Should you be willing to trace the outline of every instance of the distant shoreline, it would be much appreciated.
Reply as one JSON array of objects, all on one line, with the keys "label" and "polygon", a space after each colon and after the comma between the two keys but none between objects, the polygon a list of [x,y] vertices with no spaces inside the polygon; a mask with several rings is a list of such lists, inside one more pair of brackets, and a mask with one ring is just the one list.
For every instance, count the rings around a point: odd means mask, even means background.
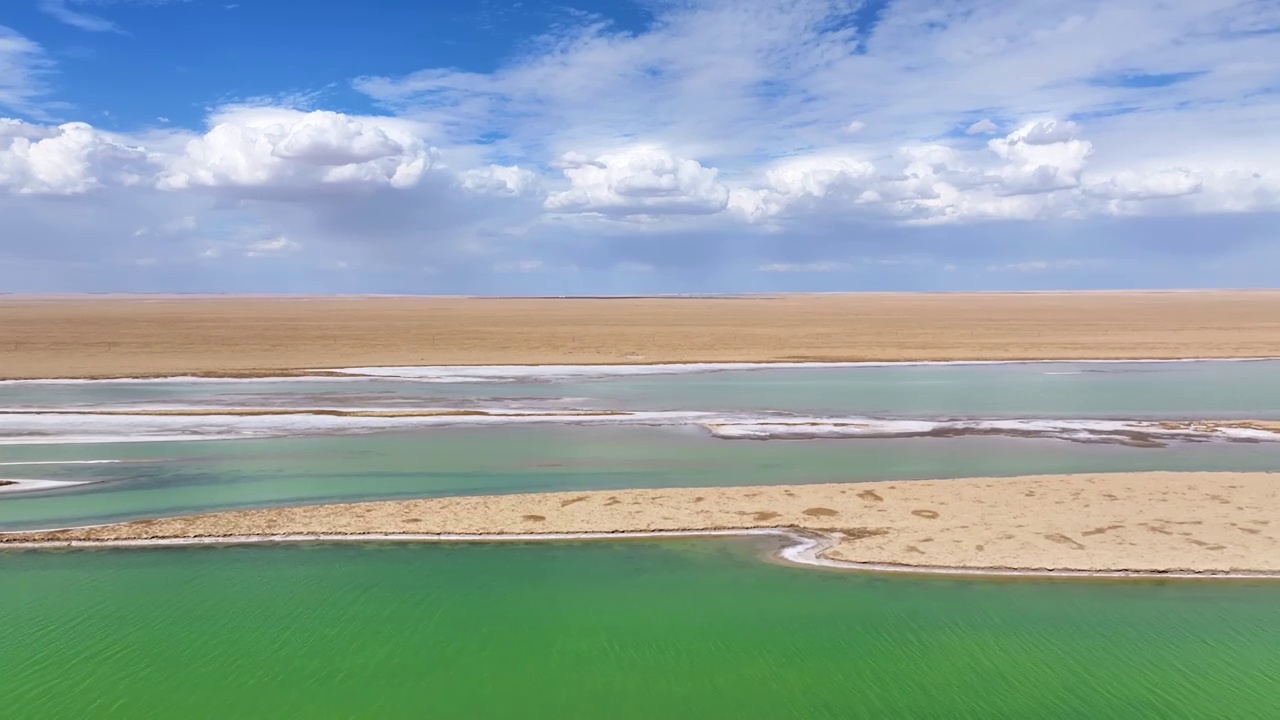
[{"label": "distant shoreline", "polygon": [[301,368],[269,374],[208,372],[173,375],[138,375],[122,376],[6,378],[0,370],[0,384],[50,384],[88,382],[185,382],[392,380],[413,380],[427,378],[433,372],[440,376],[435,382],[450,382],[450,376],[465,378],[476,373],[484,373],[497,382],[514,382],[524,378],[533,380],[575,377],[591,378],[633,375],[659,375],[792,369],[846,369],[908,367],[1076,364],[1168,364],[1191,363],[1242,363],[1280,361],[1280,355],[1272,356],[1209,356],[1154,358],[1147,357],[913,360],[867,361],[672,362],[560,363],[524,364],[383,365],[354,368]]},{"label": "distant shoreline", "polygon": [[305,375],[316,369],[391,366],[598,365],[734,363],[1104,360],[1108,361],[1198,358],[1263,358],[1280,356],[1280,290],[1045,293],[907,293],[563,298],[356,296],[119,296],[0,296],[0,379],[204,377],[281,377]]}]

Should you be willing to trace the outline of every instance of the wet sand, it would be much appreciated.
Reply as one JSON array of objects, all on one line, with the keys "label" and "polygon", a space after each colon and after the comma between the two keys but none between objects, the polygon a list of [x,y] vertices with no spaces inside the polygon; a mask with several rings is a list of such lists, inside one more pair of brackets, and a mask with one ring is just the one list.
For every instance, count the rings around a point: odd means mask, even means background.
[{"label": "wet sand", "polygon": [[1280,356],[1280,291],[782,295],[681,298],[249,297],[245,296],[169,297],[76,296],[45,298],[0,295],[0,379],[44,378],[143,377],[172,375],[253,376],[297,374],[314,368],[403,365],[595,364],[734,362],[1090,359]]},{"label": "wet sand", "polygon": [[819,533],[832,541],[822,555],[827,560],[898,568],[1161,573],[1280,573],[1280,473],[1203,473],[1149,472],[783,486],[573,492],[423,499],[234,511],[58,531],[0,535],[0,543],[142,541],[239,536],[363,535],[433,535],[485,536],[511,534],[552,535],[785,528]]}]

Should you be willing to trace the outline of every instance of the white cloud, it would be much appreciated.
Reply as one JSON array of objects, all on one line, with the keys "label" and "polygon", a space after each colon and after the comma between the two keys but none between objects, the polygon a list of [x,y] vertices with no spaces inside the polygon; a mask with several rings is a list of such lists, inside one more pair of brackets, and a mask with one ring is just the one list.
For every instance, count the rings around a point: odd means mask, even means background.
[{"label": "white cloud", "polygon": [[622,272],[633,273],[652,273],[656,268],[652,264],[634,261],[626,261],[616,264],[614,268]]},{"label": "white cloud", "polygon": [[545,266],[543,261],[539,260],[522,260],[518,261],[503,262],[494,264],[493,271],[501,273],[532,273],[542,271]]},{"label": "white cloud", "polygon": [[1092,143],[1076,138],[1080,128],[1073,123],[1054,120],[1042,120],[1025,124],[1004,138],[989,141],[989,148],[1008,163],[998,170],[998,193],[1003,195],[1036,194],[1077,187],[1087,158],[1092,151]]},{"label": "white cloud", "polygon": [[994,122],[989,119],[982,119],[970,125],[965,131],[967,135],[986,134],[991,134],[998,131],[998,127]]},{"label": "white cloud", "polygon": [[[722,170],[719,181],[733,189],[732,207],[755,219],[803,211],[827,215],[858,203],[910,223],[989,218],[1081,217],[1115,210],[1079,192],[1088,163],[1096,162],[1107,176],[1151,166],[1202,168],[1184,156],[1193,148],[1240,145],[1218,156],[1255,170],[1269,166],[1246,150],[1244,140],[1178,130],[1195,142],[1170,142],[1168,118],[1213,112],[1240,124],[1239,136],[1267,146],[1280,105],[1265,69],[1280,61],[1280,50],[1256,30],[1277,27],[1276,15],[1252,0],[1217,0],[1168,6],[1158,0],[1088,1],[1044,0],[1033,7],[977,0],[964,8],[906,0],[890,3],[858,53],[841,4],[817,0],[664,4],[650,31],[622,35],[596,23],[561,31],[516,62],[490,74],[430,68],[402,78],[362,78],[356,87],[385,102],[436,122],[458,141],[487,130],[504,135],[503,152],[540,164],[570,148],[617,146],[622,139],[648,138],[675,157],[692,157]],[[844,156],[863,160],[891,180],[841,179],[815,191],[785,191],[758,177],[785,158]],[[980,111],[991,115],[968,126],[969,135],[996,134],[994,117],[1025,119],[979,153],[958,142],[955,161],[916,168],[909,152],[922,146],[936,153],[946,140],[923,145],[921,138],[948,137],[958,120]],[[1151,142],[1163,160],[1126,161],[1135,145],[1111,133],[1132,114],[1143,118],[1142,143]],[[579,207],[597,206],[585,192],[556,198]],[[1183,77],[1193,79],[1145,88],[1142,78]],[[1092,116],[1087,130],[1060,119],[1079,115]],[[862,142],[854,154],[844,147],[853,131]],[[1239,196],[1216,205],[1259,205]]]},{"label": "white cloud", "polygon": [[1203,181],[1196,173],[1184,168],[1179,168],[1145,173],[1124,171],[1113,176],[1104,182],[1090,184],[1086,189],[1089,194],[1109,199],[1135,201],[1178,197],[1200,192],[1203,186]]},{"label": "white cloud", "polygon": [[38,117],[43,115],[35,105],[37,99],[45,93],[44,76],[50,71],[52,64],[40,45],[11,29],[0,24],[0,108]]},{"label": "white cloud", "polygon": [[395,118],[347,115],[326,111],[305,112],[281,108],[231,107],[213,116],[209,132],[188,142],[180,155],[167,159],[167,167],[159,179],[160,189],[223,188],[271,196],[279,192],[365,186],[387,186],[400,189],[414,186],[433,165],[437,151],[422,140],[415,124]]},{"label": "white cloud", "polygon": [[77,7],[86,6],[132,5],[137,6],[152,7],[189,2],[192,0],[38,0],[37,6],[41,11],[66,24],[88,32],[108,32],[126,34],[119,25],[103,17],[76,9]]},{"label": "white cloud", "polygon": [[298,251],[303,247],[301,243],[284,236],[279,236],[250,243],[244,253],[246,257],[253,257],[276,256],[290,254]]},{"label": "white cloud", "polygon": [[1005,264],[987,266],[986,270],[992,272],[1007,272],[1030,273],[1053,270],[1077,268],[1092,264],[1081,260],[1067,259],[1050,261],[1042,260],[1027,261]]},{"label": "white cloud", "polygon": [[724,209],[729,201],[729,189],[719,181],[717,169],[705,167],[695,160],[677,157],[663,149],[651,146],[635,146],[590,157],[577,153],[566,153],[560,159],[564,177],[569,181],[570,189],[549,195],[544,203],[547,210],[562,213],[595,213],[610,216],[716,213]]},{"label": "white cloud", "polygon": [[12,119],[0,118],[0,185],[12,193],[27,195],[71,195],[83,193],[108,184],[135,185],[152,171],[144,149],[127,145],[83,123],[67,123],[56,127],[26,123]]},{"label": "white cloud", "polygon": [[[731,206],[753,221],[782,214],[813,213],[896,218],[904,222],[927,223],[994,218],[1036,217],[1048,210],[1068,213],[1080,203],[1053,196],[1053,192],[1077,188],[1092,144],[1076,137],[1079,130],[1074,124],[1047,120],[1026,123],[1005,137],[990,141],[985,149],[961,150],[941,144],[904,146],[875,161],[844,155],[814,155],[789,159],[767,169],[760,187],[734,188]],[[1038,199],[1017,197],[1043,195]]]},{"label": "white cloud", "polygon": [[[327,268],[349,257],[362,274],[379,262],[396,269],[437,266],[441,285],[493,272],[529,272],[529,287],[572,264],[620,279],[627,261],[658,268],[653,278],[699,266],[699,278],[752,269],[772,258],[906,257],[919,252],[965,276],[989,265],[1036,271],[1035,258],[1097,253],[1083,224],[1116,227],[1145,217],[1165,248],[1195,243],[1189,224],[1241,213],[1223,245],[1268,222],[1260,213],[1280,209],[1279,93],[1273,92],[1280,22],[1273,3],[1250,0],[1113,0],[943,3],[903,0],[887,3],[876,28],[849,28],[848,3],[828,0],[698,0],[646,4],[654,19],[646,28],[622,32],[596,17],[558,25],[490,73],[429,67],[400,78],[367,78],[357,81],[384,115],[302,111],[324,107],[325,92],[307,92],[215,110],[197,133],[161,105],[142,110],[148,117],[180,120],[165,127],[115,133],[64,121],[78,115],[48,88],[53,66],[38,44],[0,28],[0,107],[27,120],[0,129],[0,259],[43,251],[45,234],[95,239],[93,248],[122,263],[152,256],[171,269],[176,257],[208,268],[234,265],[262,238],[307,238],[289,263]],[[983,246],[981,262],[915,244],[944,234],[962,254],[968,244]],[[73,12],[111,15],[96,1],[59,3]],[[823,262],[768,262],[795,272],[816,272]],[[120,108],[94,108],[94,118],[110,114],[112,128],[129,121]],[[218,264],[196,260],[204,248],[221,255]],[[1127,236],[1118,253],[1151,241]],[[321,258],[340,242],[348,253]]]},{"label": "white cloud", "polygon": [[39,0],[38,6],[41,11],[68,25],[90,32],[122,32],[118,25],[104,18],[72,9],[67,0]]},{"label": "white cloud", "polygon": [[782,162],[765,171],[762,187],[735,189],[729,204],[751,220],[766,218],[781,213],[794,204],[824,199],[839,194],[849,204],[878,201],[879,197],[873,193],[876,182],[876,168],[871,163],[857,157],[831,155],[793,158]]},{"label": "white cloud", "polygon": [[846,263],[827,261],[819,261],[806,263],[769,263],[758,266],[757,270],[761,272],[780,273],[806,273],[829,272],[844,270],[851,266]]},{"label": "white cloud", "polygon": [[511,197],[537,193],[539,189],[539,177],[532,171],[515,166],[490,165],[486,167],[472,169],[462,172],[459,176],[459,183],[466,190],[489,195]]}]

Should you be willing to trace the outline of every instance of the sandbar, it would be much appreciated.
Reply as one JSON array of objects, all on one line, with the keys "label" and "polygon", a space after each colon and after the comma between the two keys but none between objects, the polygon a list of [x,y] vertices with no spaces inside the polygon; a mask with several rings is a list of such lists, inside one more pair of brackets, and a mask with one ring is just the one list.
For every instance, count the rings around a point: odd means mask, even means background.
[{"label": "sandbar", "polygon": [[1280,291],[1004,293],[862,293],[753,296],[600,298],[128,296],[0,297],[0,379],[161,377],[182,375],[252,377],[306,374],[314,368],[445,365],[629,364],[723,362],[877,362],[983,360],[1236,358],[1280,356]]},{"label": "sandbar", "polygon": [[0,494],[7,493],[16,493],[40,490],[60,489],[74,486],[87,484],[94,481],[82,481],[35,479],[25,479],[4,478],[0,480]]},{"label": "sandbar", "polygon": [[245,510],[138,521],[76,529],[0,534],[0,542],[15,547],[32,544],[138,542],[239,537],[358,536],[556,537],[621,533],[693,532],[779,529],[815,534],[828,540],[820,559],[869,567],[1009,572],[1200,574],[1280,574],[1280,473],[1188,472],[1148,472],[1057,475],[949,480],[541,493],[371,502]]}]

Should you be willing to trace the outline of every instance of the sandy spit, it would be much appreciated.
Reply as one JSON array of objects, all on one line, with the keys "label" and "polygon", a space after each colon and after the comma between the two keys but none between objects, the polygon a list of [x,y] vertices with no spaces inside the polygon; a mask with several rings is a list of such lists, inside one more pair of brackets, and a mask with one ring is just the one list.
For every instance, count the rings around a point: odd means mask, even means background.
[{"label": "sandy spit", "polygon": [[236,511],[64,530],[0,535],[0,543],[56,545],[201,539],[207,540],[317,538],[340,536],[483,538],[495,536],[572,537],[621,534],[755,530],[786,530],[833,540],[815,551],[811,560],[870,569],[909,569],[934,571],[1141,574],[1280,574],[1280,473],[1199,473],[1149,472],[811,485],[575,492],[424,499]]},{"label": "sandy spit", "polygon": [[1280,357],[1280,291],[923,294],[842,294],[706,297],[562,298],[371,297],[0,297],[0,379],[199,376],[250,377],[307,374],[307,369],[376,366],[689,363],[701,362],[910,361],[1085,359],[1167,359],[1191,357]]},{"label": "sandy spit", "polygon": [[407,410],[377,409],[348,410],[337,408],[195,408],[124,410],[58,408],[54,407],[16,410],[0,409],[0,416],[42,415],[152,417],[262,417],[308,415],[333,417],[377,418],[468,417],[520,418],[527,417],[564,417],[568,418],[628,416],[632,413],[621,411],[550,410],[546,411],[497,411],[454,409],[411,409]]},{"label": "sandy spit", "polygon": [[87,484],[95,481],[72,481],[62,480],[28,479],[0,478],[0,494],[7,493],[15,493],[39,490],[57,489]]}]

